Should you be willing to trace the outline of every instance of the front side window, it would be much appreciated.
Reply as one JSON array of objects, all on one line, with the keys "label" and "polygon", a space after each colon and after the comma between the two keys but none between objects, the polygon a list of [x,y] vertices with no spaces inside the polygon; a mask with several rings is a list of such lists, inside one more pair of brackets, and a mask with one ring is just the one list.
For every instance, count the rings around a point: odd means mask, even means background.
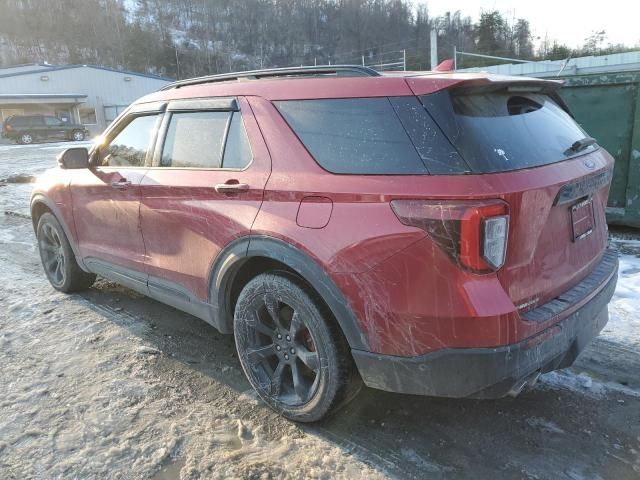
[{"label": "front side window", "polygon": [[246,167],[252,159],[248,138],[239,112],[201,111],[196,112],[173,113],[167,131],[162,153],[160,165],[165,167],[184,168],[227,168],[240,169]]},{"label": "front side window", "polygon": [[130,121],[106,146],[101,147],[101,160],[100,164],[103,166],[120,166],[135,167],[144,166],[146,157],[151,145],[159,115],[155,114],[153,115],[139,116]]}]

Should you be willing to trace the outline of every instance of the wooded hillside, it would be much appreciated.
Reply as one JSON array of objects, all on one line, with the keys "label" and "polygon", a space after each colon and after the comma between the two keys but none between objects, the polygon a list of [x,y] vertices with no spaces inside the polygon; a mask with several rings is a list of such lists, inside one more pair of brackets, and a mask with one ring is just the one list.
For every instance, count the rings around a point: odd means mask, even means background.
[{"label": "wooded hillside", "polygon": [[[388,52],[397,57],[406,48],[408,69],[428,69],[429,31],[434,25],[439,31],[439,52],[441,58],[451,57],[454,44],[460,50],[527,59],[540,58],[566,58],[572,51],[547,39],[537,52],[534,48],[529,22],[525,19],[508,19],[498,11],[486,11],[477,22],[460,12],[430,18],[426,4],[415,6],[404,0],[49,0],[0,0],[0,66],[31,62],[70,63],[91,63],[181,78],[205,74],[274,66],[307,65],[333,63],[360,63],[362,58],[380,58]],[[587,39],[583,53],[602,49],[605,39],[603,34]],[[473,65],[472,60],[465,60],[465,66]]]}]

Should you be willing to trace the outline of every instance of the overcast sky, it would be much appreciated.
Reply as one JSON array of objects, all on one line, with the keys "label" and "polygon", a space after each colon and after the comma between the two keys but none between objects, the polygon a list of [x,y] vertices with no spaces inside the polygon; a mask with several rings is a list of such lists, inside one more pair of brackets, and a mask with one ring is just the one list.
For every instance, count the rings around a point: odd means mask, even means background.
[{"label": "overcast sky", "polygon": [[515,18],[524,18],[530,21],[534,36],[544,38],[545,34],[571,47],[581,46],[588,35],[594,30],[606,30],[608,43],[623,43],[630,46],[640,45],[640,0],[582,0],[527,0],[523,1],[507,0],[487,0],[480,2],[472,0],[419,0],[415,3],[426,3],[431,16],[439,16],[446,12],[459,10],[477,20],[482,10],[488,11],[496,9],[506,14],[510,21],[515,13]]}]

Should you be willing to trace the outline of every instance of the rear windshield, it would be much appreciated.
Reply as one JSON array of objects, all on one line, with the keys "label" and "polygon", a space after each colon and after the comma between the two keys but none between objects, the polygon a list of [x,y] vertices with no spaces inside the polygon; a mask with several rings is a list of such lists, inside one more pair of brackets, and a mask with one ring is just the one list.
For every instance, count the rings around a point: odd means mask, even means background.
[{"label": "rear windshield", "polygon": [[561,107],[546,94],[501,92],[465,93],[445,91],[421,97],[422,102],[474,173],[487,173],[507,171],[539,166],[557,162],[592,151],[598,147],[593,145],[578,149],[571,149],[572,145],[588,136]]},{"label": "rear windshield", "polygon": [[467,170],[466,165],[416,97],[364,98],[290,101],[274,102],[282,115],[318,163],[325,169],[333,173],[352,174],[402,174],[457,173]]}]

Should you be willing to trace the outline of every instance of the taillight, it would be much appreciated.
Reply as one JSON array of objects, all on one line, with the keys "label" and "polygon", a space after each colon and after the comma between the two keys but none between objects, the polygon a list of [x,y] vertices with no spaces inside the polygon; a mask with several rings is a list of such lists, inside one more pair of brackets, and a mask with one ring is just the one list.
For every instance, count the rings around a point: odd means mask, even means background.
[{"label": "taillight", "polygon": [[4,125],[5,132],[6,131],[12,131],[13,129],[13,128],[10,123],[9,125],[8,123]]},{"label": "taillight", "polygon": [[504,265],[507,247],[509,217],[507,204],[500,200],[393,200],[390,207],[403,224],[420,228],[426,231],[430,236],[451,258],[462,266],[477,272],[496,271]]}]

